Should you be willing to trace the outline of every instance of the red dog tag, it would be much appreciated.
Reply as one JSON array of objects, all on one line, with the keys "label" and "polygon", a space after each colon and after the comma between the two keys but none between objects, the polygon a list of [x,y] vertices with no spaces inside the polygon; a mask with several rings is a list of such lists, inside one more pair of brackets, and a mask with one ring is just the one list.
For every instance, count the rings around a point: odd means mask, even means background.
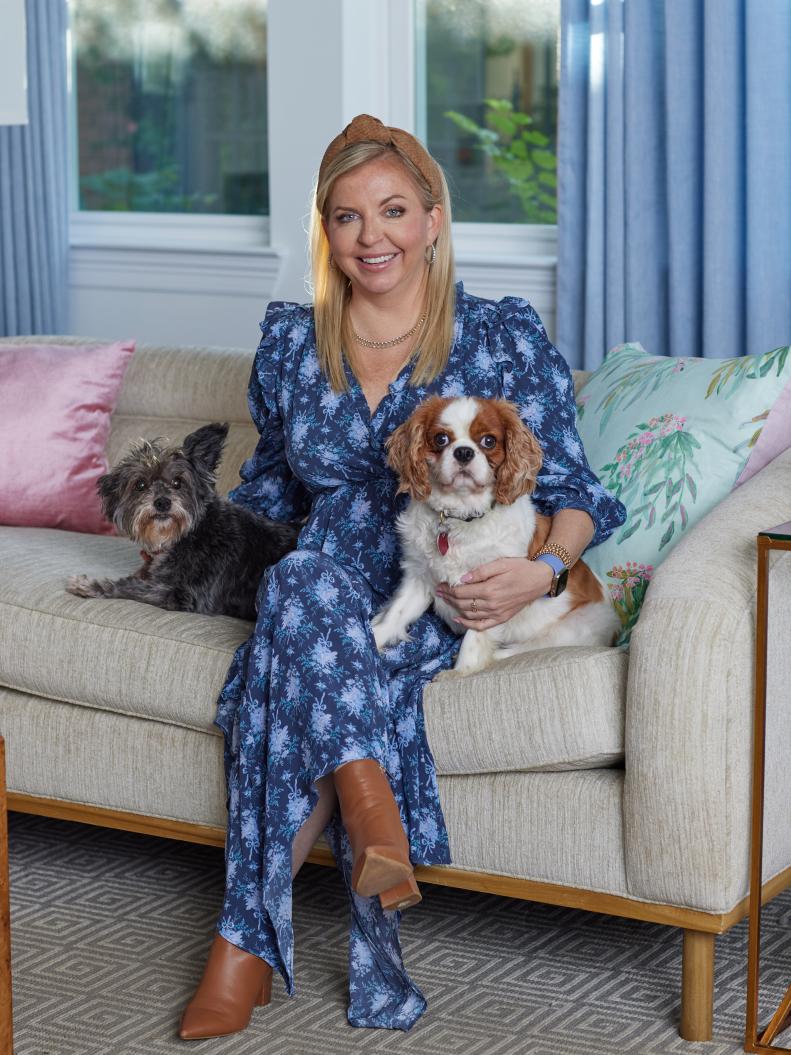
[{"label": "red dog tag", "polygon": [[437,535],[436,542],[438,551],[443,556],[447,554],[449,546],[448,531],[440,531]]}]

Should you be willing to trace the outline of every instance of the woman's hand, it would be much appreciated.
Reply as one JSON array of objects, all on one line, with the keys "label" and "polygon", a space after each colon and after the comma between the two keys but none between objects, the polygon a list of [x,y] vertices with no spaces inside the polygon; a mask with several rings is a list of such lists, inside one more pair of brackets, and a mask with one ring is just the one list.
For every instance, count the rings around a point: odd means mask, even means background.
[{"label": "woman's hand", "polygon": [[459,611],[459,615],[454,622],[467,629],[486,630],[509,620],[526,605],[548,593],[553,579],[553,570],[545,561],[531,561],[525,557],[498,559],[480,566],[463,577],[459,585],[452,587],[445,583],[439,584],[436,593]]}]

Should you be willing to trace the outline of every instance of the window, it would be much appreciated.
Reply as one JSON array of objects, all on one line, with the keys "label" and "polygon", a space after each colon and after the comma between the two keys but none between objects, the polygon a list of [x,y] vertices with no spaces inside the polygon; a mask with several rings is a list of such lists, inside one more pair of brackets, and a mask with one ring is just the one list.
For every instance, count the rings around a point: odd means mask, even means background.
[{"label": "window", "polygon": [[79,207],[83,210],[160,213],[267,215],[269,210],[267,146],[266,0],[71,0],[76,94],[76,132]]},{"label": "window", "polygon": [[449,180],[455,220],[480,223],[549,224],[556,223],[556,153],[560,0],[418,0],[418,133],[444,168]]}]

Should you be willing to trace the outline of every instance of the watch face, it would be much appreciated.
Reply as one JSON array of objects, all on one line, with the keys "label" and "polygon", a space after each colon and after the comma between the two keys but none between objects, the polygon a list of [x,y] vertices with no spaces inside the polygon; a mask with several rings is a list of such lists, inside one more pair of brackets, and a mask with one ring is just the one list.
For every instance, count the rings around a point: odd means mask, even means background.
[{"label": "watch face", "polygon": [[564,568],[554,577],[550,595],[554,597],[561,595],[566,588],[569,572],[569,568]]}]

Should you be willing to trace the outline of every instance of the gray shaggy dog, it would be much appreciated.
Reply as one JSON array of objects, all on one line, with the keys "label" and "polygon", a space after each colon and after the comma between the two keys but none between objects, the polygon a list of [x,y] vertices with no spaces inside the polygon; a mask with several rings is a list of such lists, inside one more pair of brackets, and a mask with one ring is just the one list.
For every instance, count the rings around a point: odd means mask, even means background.
[{"label": "gray shaggy dog", "polygon": [[264,571],[295,547],[300,525],[277,522],[218,496],[214,480],[228,431],[228,423],[214,423],[201,427],[186,437],[180,446],[163,446],[160,441],[139,441],[109,474],[100,477],[97,486],[105,516],[123,534],[142,547],[143,566],[135,574],[118,580],[92,580],[86,575],[70,577],[66,589],[76,596],[132,599],[171,610],[228,615],[254,621],[256,614],[256,594]]}]

